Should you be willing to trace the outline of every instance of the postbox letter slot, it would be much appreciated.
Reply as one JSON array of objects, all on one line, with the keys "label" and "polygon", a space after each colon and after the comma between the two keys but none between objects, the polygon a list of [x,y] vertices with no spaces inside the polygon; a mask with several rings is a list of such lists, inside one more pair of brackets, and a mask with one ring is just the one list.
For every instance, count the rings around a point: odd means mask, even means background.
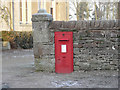
[{"label": "postbox letter slot", "polygon": [[70,41],[67,39],[59,39],[59,41]]},{"label": "postbox letter slot", "polygon": [[62,53],[66,53],[67,49],[66,51],[66,45],[61,45],[61,51]]}]

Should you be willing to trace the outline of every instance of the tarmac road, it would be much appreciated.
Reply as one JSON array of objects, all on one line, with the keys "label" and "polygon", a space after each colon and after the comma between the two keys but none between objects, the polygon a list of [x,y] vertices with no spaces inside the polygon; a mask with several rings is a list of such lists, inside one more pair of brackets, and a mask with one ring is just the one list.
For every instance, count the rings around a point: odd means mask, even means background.
[{"label": "tarmac road", "polygon": [[45,72],[35,72],[34,67],[34,58],[33,51],[32,49],[28,50],[30,49],[24,50],[21,49],[17,50],[11,50],[3,51],[2,54],[2,84],[3,88],[118,88],[118,72],[116,71],[95,71],[83,72],[85,71],[74,72],[70,74],[60,74]]}]

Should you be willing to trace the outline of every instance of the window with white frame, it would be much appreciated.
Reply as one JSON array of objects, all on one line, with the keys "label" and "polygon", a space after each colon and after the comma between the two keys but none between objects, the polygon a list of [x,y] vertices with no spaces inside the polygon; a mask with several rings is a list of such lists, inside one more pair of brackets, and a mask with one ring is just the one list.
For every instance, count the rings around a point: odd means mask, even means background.
[{"label": "window with white frame", "polygon": [[26,0],[26,25],[28,22],[28,1]]},{"label": "window with white frame", "polygon": [[19,8],[20,6],[20,24],[25,23],[27,24],[28,22],[28,0],[25,0],[25,2],[21,2],[24,0],[20,0],[19,4],[20,2],[19,6],[20,4]]},{"label": "window with white frame", "polygon": [[22,0],[20,0],[20,23],[22,23]]}]

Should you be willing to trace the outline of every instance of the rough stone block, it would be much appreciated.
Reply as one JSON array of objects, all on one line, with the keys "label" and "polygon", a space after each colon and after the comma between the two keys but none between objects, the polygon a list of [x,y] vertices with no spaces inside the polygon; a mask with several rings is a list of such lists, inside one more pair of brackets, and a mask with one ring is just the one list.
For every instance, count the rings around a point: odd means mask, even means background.
[{"label": "rough stone block", "polygon": [[36,70],[39,70],[39,64],[41,60],[41,58],[34,58],[34,65]]},{"label": "rough stone block", "polygon": [[48,27],[50,23],[47,21],[40,21],[38,22],[33,22],[32,25],[34,30],[37,31],[35,30],[39,31],[42,31],[43,28],[48,28]]},{"label": "rough stone block", "polygon": [[114,60],[109,62],[111,63],[109,64],[114,65],[118,65],[118,61]]},{"label": "rough stone block", "polygon": [[52,29],[58,29],[62,27],[62,25],[63,21],[54,21],[50,23],[49,28]]},{"label": "rough stone block", "polygon": [[117,38],[118,37],[118,33],[113,31],[110,33],[110,37],[113,38]]},{"label": "rough stone block", "polygon": [[110,20],[109,25],[110,28],[114,28],[115,27],[115,23],[114,20]]},{"label": "rough stone block", "polygon": [[94,37],[95,38],[104,38],[105,37],[101,30],[91,30],[90,32],[90,36]]},{"label": "rough stone block", "polygon": [[79,53],[79,48],[74,48],[73,51],[74,54],[78,55],[80,52]]},{"label": "rough stone block", "polygon": [[73,44],[73,48],[78,48],[78,49],[83,47],[83,45],[82,44],[74,43]]},{"label": "rough stone block", "polygon": [[83,27],[81,28],[85,29],[89,29],[87,27],[87,21],[83,20],[85,21],[81,21],[83,22]]},{"label": "rough stone block", "polygon": [[114,20],[115,24],[114,28],[119,28],[120,30],[120,20],[116,20],[115,22]]},{"label": "rough stone block", "polygon": [[36,42],[36,44],[35,42],[33,46],[34,56],[36,58],[40,58],[43,54],[42,47],[42,43],[40,43]]},{"label": "rough stone block", "polygon": [[75,66],[80,66],[81,62],[77,61],[76,63],[75,61]]},{"label": "rough stone block", "polygon": [[79,38],[79,34],[77,32],[73,32],[73,42],[78,42]]},{"label": "rough stone block", "polygon": [[[79,31],[78,33],[81,38],[87,36],[86,30],[81,30],[83,31]],[[79,37],[79,39],[80,39],[80,38]]]},{"label": "rough stone block", "polygon": [[41,31],[33,31],[33,37],[34,35],[33,39],[33,42],[49,42],[49,34],[48,29],[44,29]]},{"label": "rough stone block", "polygon": [[40,71],[53,72],[55,71],[55,65],[53,64],[55,64],[54,60],[45,59],[35,58],[35,67],[36,71]]},{"label": "rough stone block", "polygon": [[55,54],[55,48],[54,44],[49,46],[50,48],[50,52],[51,50],[50,54],[53,55]]},{"label": "rough stone block", "polygon": [[102,65],[101,69],[104,70],[110,70],[111,69],[111,65]]},{"label": "rough stone block", "polygon": [[50,55],[51,54],[51,50],[52,48],[51,47],[53,46],[49,45],[43,45],[42,48],[43,55]]},{"label": "rough stone block", "polygon": [[82,29],[83,25],[83,22],[81,21],[77,21],[75,28],[78,30]]},{"label": "rough stone block", "polygon": [[52,44],[54,44],[54,33],[50,32],[49,33],[49,42]]},{"label": "rough stone block", "polygon": [[99,30],[100,22],[98,19],[96,22],[95,20],[95,28],[98,28]]},{"label": "rough stone block", "polygon": [[74,66],[74,71],[79,71],[80,70],[79,66]]},{"label": "rough stone block", "polygon": [[104,25],[104,24],[101,20],[100,23],[100,27],[99,28],[103,29]]},{"label": "rough stone block", "polygon": [[92,64],[101,65],[101,61],[96,59],[93,59],[89,61],[92,66]]},{"label": "rough stone block", "polygon": [[82,63],[79,65],[80,69],[85,70],[90,70],[91,68],[90,64],[86,62],[87,63]]},{"label": "rough stone block", "polygon": [[71,28],[75,29],[76,21],[66,21],[68,22],[63,22],[62,28],[67,28],[71,29]]},{"label": "rough stone block", "polygon": [[90,22],[90,29],[94,29],[95,25],[95,21],[93,20],[91,21]]},{"label": "rough stone block", "polygon": [[[51,45],[43,45],[43,43],[35,42],[34,41],[34,46],[33,50],[34,48],[34,53],[35,57],[38,57],[36,58],[41,57],[44,55],[48,55],[52,53],[50,52],[54,53],[52,49],[53,49],[53,46]],[[51,49],[51,47],[52,47],[52,48]]]}]

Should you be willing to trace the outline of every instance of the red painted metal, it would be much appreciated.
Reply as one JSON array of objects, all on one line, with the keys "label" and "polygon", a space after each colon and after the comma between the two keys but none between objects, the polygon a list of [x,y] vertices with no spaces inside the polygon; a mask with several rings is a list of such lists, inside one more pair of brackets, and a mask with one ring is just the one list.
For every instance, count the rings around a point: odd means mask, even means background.
[{"label": "red painted metal", "polygon": [[58,73],[69,73],[73,72],[73,32],[55,32],[55,72]]}]

